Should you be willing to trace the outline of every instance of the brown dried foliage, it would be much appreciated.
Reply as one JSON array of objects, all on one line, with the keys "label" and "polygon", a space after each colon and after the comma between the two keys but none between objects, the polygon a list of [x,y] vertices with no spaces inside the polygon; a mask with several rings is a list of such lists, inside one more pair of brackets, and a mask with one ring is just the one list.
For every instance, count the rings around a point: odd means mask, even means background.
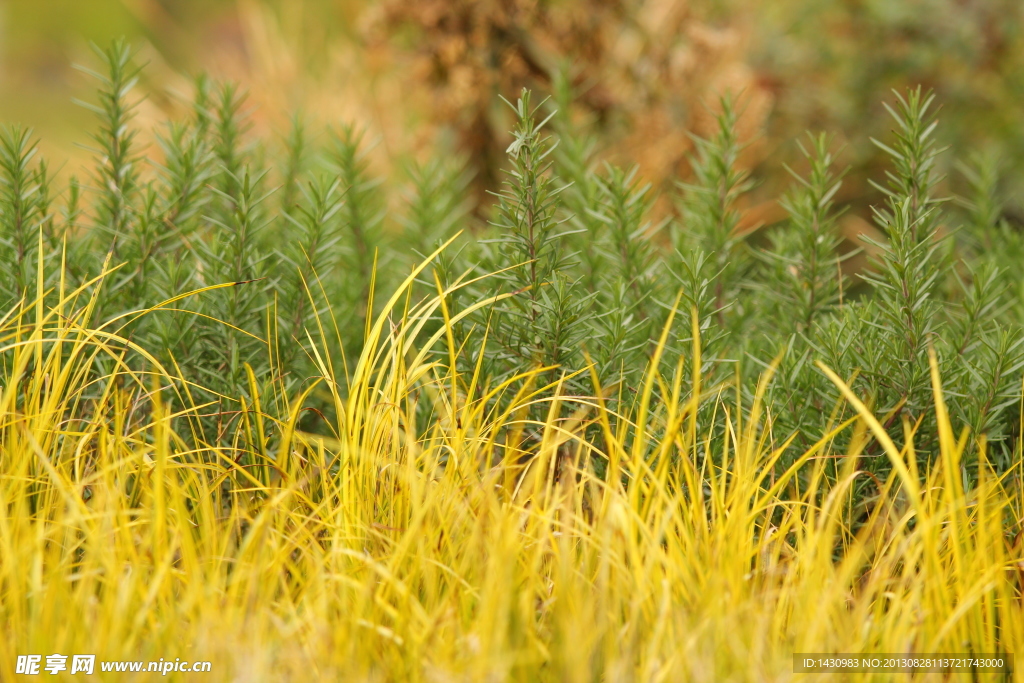
[{"label": "brown dried foliage", "polygon": [[[365,35],[371,44],[387,43],[395,50],[412,52],[415,66],[406,76],[409,89],[428,89],[434,123],[456,129],[460,143],[490,182],[501,161],[509,121],[497,103],[499,95],[514,96],[523,86],[549,91],[555,72],[567,65],[579,94],[580,115],[589,115],[601,129],[603,149],[610,158],[639,163],[643,174],[657,184],[687,170],[686,157],[692,148],[688,133],[709,134],[714,124],[714,106],[720,96],[729,92],[742,98],[741,139],[755,140],[763,128],[773,98],[744,61],[745,33],[740,25],[717,29],[701,18],[698,6],[684,0],[581,0],[570,2],[535,0],[384,0],[368,17]],[[747,164],[756,161],[760,152],[756,144],[747,149]]]}]

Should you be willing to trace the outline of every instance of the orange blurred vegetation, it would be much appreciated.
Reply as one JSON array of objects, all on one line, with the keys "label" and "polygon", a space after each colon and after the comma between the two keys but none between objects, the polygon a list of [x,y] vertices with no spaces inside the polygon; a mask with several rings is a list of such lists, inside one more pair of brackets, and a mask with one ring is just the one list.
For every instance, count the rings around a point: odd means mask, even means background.
[{"label": "orange blurred vegetation", "polygon": [[885,171],[867,138],[886,136],[889,123],[880,105],[891,88],[921,83],[935,89],[944,107],[941,132],[955,147],[941,162],[951,169],[953,157],[995,142],[1013,166],[1024,158],[1024,129],[1013,116],[1024,104],[1024,3],[1006,0],[970,4],[951,0],[911,0],[898,4],[844,3],[802,0],[763,4],[742,0],[98,0],[86,4],[53,0],[67,11],[51,12],[26,0],[11,0],[0,35],[0,118],[34,124],[44,139],[43,151],[74,170],[80,156],[71,142],[84,140],[89,115],[68,104],[72,96],[88,99],[92,83],[69,70],[72,62],[94,63],[84,46],[88,38],[99,42],[126,33],[147,65],[140,90],[146,94],[136,123],[148,134],[168,116],[182,114],[196,71],[238,82],[247,90],[254,135],[280,145],[296,111],[315,131],[344,122],[362,128],[379,143],[370,157],[376,173],[384,175],[406,159],[460,151],[467,154],[481,197],[499,181],[511,118],[498,96],[514,97],[523,86],[549,92],[556,73],[569,73],[578,96],[572,118],[597,133],[602,157],[625,165],[638,163],[643,175],[670,196],[674,178],[686,175],[692,135],[711,131],[717,99],[726,92],[740,97],[741,139],[749,143],[743,161],[763,181],[743,227],[747,231],[783,217],[775,204],[758,204],[790,181],[782,166],[796,157],[793,138],[806,128],[837,132],[837,146],[851,143],[840,159],[854,168],[838,200],[852,204],[852,214],[869,217],[867,206],[880,198],[865,181]]},{"label": "orange blurred vegetation", "polygon": [[[772,98],[744,61],[745,29],[710,25],[688,0],[583,0],[566,4],[529,0],[392,0],[342,3],[345,10],[331,13],[334,25],[325,26],[323,2],[294,0],[279,6],[256,0],[237,0],[196,27],[183,26],[158,0],[123,0],[123,7],[141,27],[133,41],[147,66],[142,86],[147,95],[136,121],[145,133],[169,115],[180,114],[192,88],[188,72],[202,69],[215,78],[238,81],[247,91],[255,134],[278,139],[296,111],[314,127],[351,122],[382,142],[374,159],[380,168],[407,156],[422,156],[441,145],[466,151],[475,170],[491,182],[503,160],[510,120],[498,96],[513,97],[523,86],[547,91],[558,68],[572,72],[582,118],[589,115],[602,130],[605,155],[627,163],[636,162],[650,179],[665,179],[684,169],[690,132],[701,134],[711,129],[714,105],[721,93],[741,93],[744,99],[743,138],[756,139],[771,109]],[[64,74],[70,95],[88,98],[88,80]],[[69,61],[92,63],[81,44],[68,51]],[[195,45],[185,64],[168,46]],[[67,144],[59,151],[75,156]]]}]

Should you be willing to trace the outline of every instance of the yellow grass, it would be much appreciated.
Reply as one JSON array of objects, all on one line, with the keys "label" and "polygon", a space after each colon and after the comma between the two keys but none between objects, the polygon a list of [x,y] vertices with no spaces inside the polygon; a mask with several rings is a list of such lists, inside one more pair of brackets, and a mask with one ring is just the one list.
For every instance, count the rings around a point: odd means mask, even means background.
[{"label": "yellow grass", "polygon": [[[911,454],[899,451],[863,405],[843,386],[860,417],[835,429],[854,431],[853,454],[836,454],[826,439],[783,474],[775,471],[784,443],[772,438],[764,410],[742,419],[725,396],[707,395],[730,424],[727,439],[710,439],[683,387],[697,382],[691,362],[663,382],[651,372],[631,414],[618,416],[604,400],[538,398],[541,386],[519,392],[518,406],[545,400],[548,419],[525,425],[526,410],[492,412],[476,390],[477,376],[456,376],[448,357],[429,356],[422,329],[429,315],[450,317],[442,296],[410,304],[407,281],[369,332],[368,348],[345,383],[335,359],[319,358],[339,416],[330,439],[303,434],[295,428],[304,397],[261,396],[238,421],[234,448],[180,439],[190,414],[170,414],[165,398],[172,371],[134,376],[122,362],[131,345],[111,328],[90,327],[88,294],[56,292],[61,303],[44,308],[41,297],[0,319],[0,589],[0,680],[12,680],[18,654],[96,654],[99,660],[207,660],[212,673],[167,675],[166,680],[245,681],[660,681],[907,680],[895,675],[793,674],[793,652],[1024,652],[1019,577],[1021,554],[1007,541],[1004,524],[1019,524],[1024,504],[1018,471],[998,480],[978,457],[976,488],[965,490],[961,470],[965,440],[951,432],[939,390],[935,392],[943,452],[930,471],[918,472]],[[854,507],[851,492],[870,432],[894,466],[873,505]],[[280,425],[261,412],[262,401],[283,401],[292,419]],[[437,418],[420,434],[413,413],[417,402],[432,402]],[[530,459],[520,457],[515,434],[540,432]],[[91,680],[152,681],[159,674],[95,674]],[[97,357],[116,369],[102,377],[90,373]],[[608,460],[608,482],[594,476],[593,462]]]}]

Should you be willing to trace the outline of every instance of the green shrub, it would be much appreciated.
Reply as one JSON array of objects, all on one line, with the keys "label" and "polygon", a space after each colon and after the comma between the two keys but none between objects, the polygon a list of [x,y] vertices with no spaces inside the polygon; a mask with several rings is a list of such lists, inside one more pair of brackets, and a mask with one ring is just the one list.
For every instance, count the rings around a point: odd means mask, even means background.
[{"label": "green shrub", "polygon": [[[874,243],[873,269],[856,288],[842,276],[834,199],[842,179],[828,135],[812,135],[803,151],[808,170],[794,169],[794,187],[780,200],[790,217],[760,248],[739,237],[739,201],[756,180],[740,167],[735,107],[723,99],[715,135],[696,140],[690,181],[679,186],[677,216],[652,226],[652,191],[633,170],[594,164],[597,139],[524,91],[518,100],[506,180],[487,224],[477,224],[468,212],[468,175],[453,159],[411,166],[404,188],[385,186],[369,172],[363,134],[343,126],[320,147],[297,118],[280,153],[251,136],[242,95],[233,86],[197,78],[193,114],[158,135],[159,158],[145,163],[133,121],[137,71],[127,46],[119,42],[103,52],[97,105],[96,164],[88,186],[74,181],[58,192],[28,130],[8,126],[0,137],[2,256],[0,303],[12,307],[37,289],[86,285],[104,263],[121,266],[103,286],[96,313],[181,375],[184,390],[211,407],[205,419],[222,439],[260,396],[266,415],[283,420],[270,396],[295,396],[332,368],[348,378],[351,360],[362,351],[379,292],[390,293],[427,254],[456,237],[418,282],[418,296],[445,291],[445,307],[426,328],[450,332],[464,376],[478,377],[474,391],[509,385],[490,399],[499,409],[518,391],[534,392],[535,418],[545,414],[554,395],[608,399],[621,419],[660,405],[678,368],[698,361],[691,348],[699,335],[702,386],[681,379],[674,391],[696,400],[705,430],[725,429],[715,396],[734,391],[738,412],[750,411],[763,369],[778,368],[768,392],[776,442],[813,443],[846,415],[837,388],[814,365],[818,360],[838,373],[886,423],[917,431],[916,454],[926,462],[938,448],[931,408],[929,350],[935,349],[955,425],[986,443],[995,462],[1006,468],[1015,458],[1024,349],[1020,280],[1009,269],[1024,249],[1020,234],[1000,219],[997,161],[980,157],[962,169],[974,195],[950,205],[939,194],[937,127],[932,97],[919,89],[895,96],[893,140],[877,142],[893,165],[877,186],[887,198],[874,217],[886,240]],[[318,430],[346,389],[327,382],[314,388],[306,428]],[[663,383],[646,409],[636,401],[649,364],[657,362]],[[387,197],[404,191],[406,208],[397,215]],[[573,96],[563,80],[555,97],[564,106]],[[131,310],[163,308],[136,321]]]}]

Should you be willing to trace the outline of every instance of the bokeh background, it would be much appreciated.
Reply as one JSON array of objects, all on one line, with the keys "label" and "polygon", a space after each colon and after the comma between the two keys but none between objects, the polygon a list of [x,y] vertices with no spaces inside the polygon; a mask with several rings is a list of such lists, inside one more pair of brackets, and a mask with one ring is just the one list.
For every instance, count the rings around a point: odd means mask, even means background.
[{"label": "bokeh background", "polygon": [[127,35],[147,66],[139,86],[145,96],[136,122],[144,134],[167,117],[182,113],[196,73],[237,81],[248,90],[254,134],[279,142],[296,112],[313,126],[353,122],[379,141],[372,160],[381,172],[402,159],[436,153],[464,152],[475,175],[479,196],[498,181],[510,121],[497,96],[513,97],[523,85],[549,93],[559,74],[567,75],[576,94],[571,114],[597,134],[602,155],[617,162],[639,163],[643,174],[670,197],[672,178],[687,173],[691,136],[709,131],[719,95],[732,93],[741,99],[741,134],[750,143],[743,160],[762,182],[752,194],[748,224],[770,223],[782,215],[773,204],[758,199],[775,196],[788,179],[783,166],[799,158],[795,142],[805,129],[833,132],[850,171],[840,199],[851,206],[850,220],[868,218],[868,206],[879,199],[866,181],[884,174],[883,159],[868,139],[887,135],[890,124],[883,107],[892,90],[919,84],[934,90],[942,107],[940,136],[952,149],[944,158],[950,191],[961,183],[954,163],[977,154],[999,154],[1005,169],[1006,218],[1024,225],[1020,199],[1024,154],[1024,8],[1020,0],[721,0],[135,0],[8,0],[0,6],[0,120],[31,125],[42,139],[41,151],[65,172],[76,169],[93,115],[72,101],[89,98],[94,83],[72,66],[96,64],[88,45]]}]

